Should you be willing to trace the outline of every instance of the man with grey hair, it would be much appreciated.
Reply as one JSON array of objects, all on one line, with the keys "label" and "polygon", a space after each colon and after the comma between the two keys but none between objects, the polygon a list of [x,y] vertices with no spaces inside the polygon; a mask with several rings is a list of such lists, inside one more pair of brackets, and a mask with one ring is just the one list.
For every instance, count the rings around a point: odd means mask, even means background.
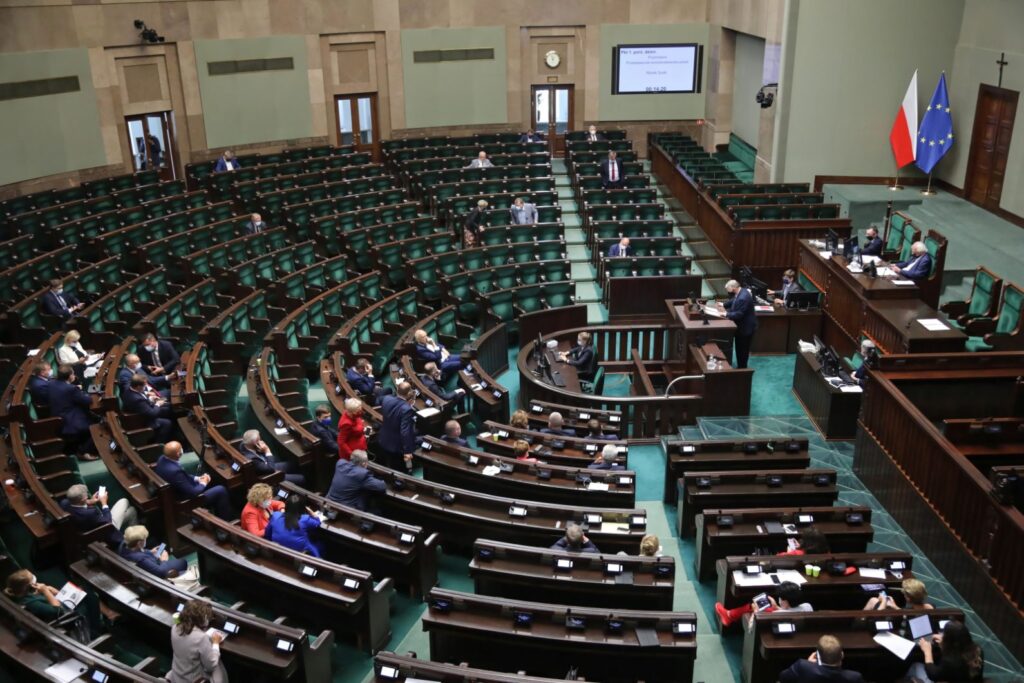
[{"label": "man with grey hair", "polygon": [[581,526],[574,522],[569,522],[566,527],[565,535],[549,547],[552,549],[576,552],[595,553],[600,553],[600,551],[586,536]]},{"label": "man with grey hair", "polygon": [[487,152],[483,150],[480,150],[477,158],[472,160],[465,168],[492,168],[494,165],[488,157]]},{"label": "man with grey hair", "polygon": [[911,280],[918,284],[922,281],[928,278],[931,273],[932,261],[931,257],[924,242],[918,241],[911,244],[911,258],[906,261],[900,261],[892,264],[893,271],[902,278]]},{"label": "man with grey hair", "polygon": [[867,370],[875,367],[877,360],[877,349],[875,343],[869,339],[864,339],[861,343],[859,351],[862,361],[859,367],[854,371],[853,376],[861,387],[865,386],[867,379]]},{"label": "man with grey hair", "polygon": [[134,525],[137,519],[137,511],[129,505],[128,499],[121,498],[111,507],[108,503],[108,493],[103,486],[91,497],[85,484],[75,484],[68,488],[65,499],[61,504],[71,517],[74,523],[80,531],[86,532],[109,523],[112,528],[106,539],[108,544],[116,548],[123,540],[121,529]]},{"label": "man with grey hair", "polygon": [[354,508],[365,512],[370,506],[369,493],[381,493],[386,491],[386,484],[380,479],[375,477],[368,469],[368,457],[365,450],[354,450],[349,460],[339,459],[335,467],[335,472],[327,496],[331,501]]},{"label": "man with grey hair", "polygon": [[734,367],[738,369],[746,369],[753,335],[758,327],[752,294],[735,280],[729,280],[725,287],[730,299],[720,305],[726,312],[726,317],[735,323],[736,327],[734,343],[736,361]]},{"label": "man with grey hair", "polygon": [[477,203],[476,207],[472,209],[465,219],[463,226],[463,248],[469,248],[477,246],[482,232],[484,228],[484,217],[489,205],[486,200],[480,199]]},{"label": "man with grey hair", "polygon": [[511,222],[514,225],[532,225],[538,223],[538,214],[535,204],[527,202],[521,197],[517,197],[510,208]]},{"label": "man with grey hair", "polygon": [[618,447],[611,444],[606,444],[601,451],[597,453],[593,462],[588,465],[588,469],[605,470],[620,470],[624,469],[621,465],[616,462],[618,454]]},{"label": "man with grey hair", "polygon": [[539,430],[543,433],[559,436],[563,436],[576,437],[575,431],[564,428],[564,418],[560,412],[554,411],[549,414],[548,421],[548,426]]},{"label": "man with grey hair", "polygon": [[255,471],[261,476],[271,474],[277,471],[283,472],[286,481],[304,487],[306,482],[305,477],[297,471],[296,463],[277,459],[262,439],[258,430],[251,429],[244,432],[240,450],[241,454],[254,463]]}]

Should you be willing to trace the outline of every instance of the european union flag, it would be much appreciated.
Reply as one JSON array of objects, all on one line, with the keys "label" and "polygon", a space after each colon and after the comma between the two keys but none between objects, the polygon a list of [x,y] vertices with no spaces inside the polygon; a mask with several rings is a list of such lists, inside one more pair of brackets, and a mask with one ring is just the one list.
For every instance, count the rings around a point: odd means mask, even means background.
[{"label": "european union flag", "polygon": [[943,72],[919,127],[918,132],[916,162],[917,167],[926,173],[930,173],[939,160],[949,151],[953,143],[953,126],[945,77]]}]

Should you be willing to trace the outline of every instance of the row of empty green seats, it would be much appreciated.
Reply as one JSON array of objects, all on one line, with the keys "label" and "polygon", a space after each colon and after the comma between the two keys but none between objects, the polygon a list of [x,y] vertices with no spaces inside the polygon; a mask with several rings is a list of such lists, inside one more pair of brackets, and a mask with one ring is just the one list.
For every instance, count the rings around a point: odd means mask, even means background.
[{"label": "row of empty green seats", "polygon": [[595,189],[582,189],[579,193],[580,200],[586,205],[617,204],[630,204],[653,203],[657,202],[657,193],[655,189],[648,187],[639,188]]},{"label": "row of empty green seats", "polygon": [[291,308],[351,278],[352,274],[349,269],[347,256],[339,255],[324,259],[280,278],[265,286],[273,299],[281,303],[284,308]]},{"label": "row of empty green seats", "polygon": [[414,160],[441,157],[475,158],[480,151],[484,151],[490,156],[495,155],[525,153],[530,154],[547,152],[548,146],[544,142],[524,143],[516,142],[468,144],[460,145],[443,145],[430,147],[399,149],[388,152],[386,156],[387,161],[391,163],[401,163]]},{"label": "row of empty green seats", "polygon": [[395,341],[425,315],[426,309],[421,308],[415,288],[409,288],[393,294],[363,309],[344,324],[332,339],[331,344],[332,351],[340,351],[348,358],[353,359],[361,356],[369,358],[375,369],[381,369],[387,366],[392,354]]},{"label": "row of empty green seats", "polygon": [[[197,227],[181,229],[180,225],[168,225],[179,221],[168,221],[164,224],[164,219],[157,219],[152,223],[156,229],[152,230],[145,227],[111,233],[111,249],[118,253],[129,253],[127,264],[135,263],[137,269],[141,270],[151,264],[166,266],[173,282],[183,282],[192,271],[185,258],[189,254],[197,252],[217,244],[230,241],[246,234],[246,226],[250,220],[249,216],[233,216],[233,209],[230,203],[225,202],[209,207],[210,211],[205,213]],[[160,234],[167,234],[163,237],[156,237]]]},{"label": "row of empty green seats", "polygon": [[77,186],[58,190],[50,190],[14,197],[0,202],[0,219],[6,222],[11,217],[49,207],[81,201],[136,187],[152,185],[159,182],[158,171],[152,170],[84,182]]},{"label": "row of empty green seats", "polygon": [[676,255],[668,256],[612,257],[604,257],[600,260],[598,270],[598,280],[605,284],[607,279],[613,277],[655,276],[670,275],[684,275],[689,273],[692,262],[692,256]]},{"label": "row of empty green seats", "polygon": [[213,245],[187,255],[183,260],[190,270],[193,276],[208,277],[214,274],[217,269],[228,269],[233,266],[256,257],[283,248],[292,242],[285,228],[281,227],[255,234],[250,234],[222,243]]},{"label": "row of empty green seats", "polygon": [[[275,153],[258,153],[236,156],[239,167],[236,171],[246,169],[253,169],[266,166],[275,166],[279,164],[304,160],[310,160],[338,156],[349,156],[353,154],[354,146],[339,146],[319,145],[310,147],[285,149]],[[203,162],[188,163],[185,168],[186,176],[190,181],[200,182],[207,178],[214,177],[214,169],[220,157]]]},{"label": "row of empty green seats", "polygon": [[296,239],[308,239],[312,237],[323,239],[329,254],[341,253],[341,246],[335,243],[335,239],[343,239],[344,233],[357,228],[388,224],[420,217],[420,205],[413,201],[403,201],[387,206],[374,207],[353,211],[343,211],[334,199],[329,199],[306,204],[288,207],[284,222]]},{"label": "row of empty green seats", "polygon": [[79,255],[75,247],[68,245],[26,260],[10,268],[0,271],[0,302],[8,304],[26,297],[48,286],[48,281],[52,278],[64,278],[78,270],[80,263]]},{"label": "row of empty green seats", "polygon": [[439,298],[455,307],[460,319],[476,324],[480,319],[480,296],[504,289],[510,289],[524,285],[566,281],[571,279],[571,263],[565,259],[501,265],[440,276],[440,285],[427,285],[439,289],[436,293],[423,289],[427,302]]},{"label": "row of empty green seats", "polygon": [[524,285],[510,289],[504,289],[481,295],[483,303],[489,313],[496,321],[504,323],[517,330],[517,319],[522,315],[542,310],[572,305],[575,300],[575,281],[571,281]]},{"label": "row of empty green seats", "polygon": [[773,220],[828,219],[839,218],[840,208],[838,204],[764,204],[766,205],[742,206],[732,206],[728,208],[728,213],[736,224],[750,221]]},{"label": "row of empty green seats", "polygon": [[346,212],[366,208],[398,203],[406,199],[406,191],[396,186],[392,176],[379,176],[374,178],[345,181],[336,183],[299,188],[294,188],[257,195],[252,201],[256,210],[263,214],[264,220],[278,221],[289,207],[332,199],[335,212]]},{"label": "row of empty green seats", "polygon": [[285,277],[322,261],[320,250],[314,241],[310,240],[306,242],[291,244],[269,253],[260,255],[232,266],[227,270],[215,269],[217,276],[231,282],[232,290],[239,293],[247,293],[258,288],[265,288]]},{"label": "row of empty green seats", "polygon": [[804,194],[810,192],[809,184],[805,183],[733,183],[717,183],[708,187],[708,191],[711,197],[716,200],[719,196],[741,194],[745,195],[756,194],[785,194],[789,193]]},{"label": "row of empty green seats", "polygon": [[581,140],[566,140],[566,150],[573,153],[584,152],[594,152],[607,156],[607,152],[611,151],[622,152],[632,152],[632,141],[627,139],[609,140],[601,140],[594,142],[583,139]]},{"label": "row of empty green seats", "polygon": [[490,181],[506,179],[531,178],[546,178],[552,175],[550,163],[544,164],[505,165],[488,168],[467,168],[461,167],[438,170],[424,171],[406,178],[413,195],[427,200],[431,188],[444,184],[486,180]]},{"label": "row of empty green seats", "polygon": [[590,222],[599,221],[653,220],[665,218],[665,205],[657,203],[637,204],[594,204],[583,207],[583,223],[585,228]]},{"label": "row of empty green seats", "polygon": [[717,199],[720,206],[725,207],[745,205],[784,204],[795,204],[799,203],[810,204],[818,204],[823,202],[823,192],[810,192],[808,193],[782,193],[738,194],[718,195]]},{"label": "row of empty green seats", "polygon": [[[379,164],[366,164],[293,174],[287,174],[234,182],[231,186],[229,194],[238,202],[246,202],[259,195],[281,190],[369,178],[386,175],[386,168]],[[377,188],[368,185],[354,187],[352,194]]]},{"label": "row of empty green seats", "polygon": [[600,239],[629,237],[630,239],[642,237],[657,237],[673,235],[674,220],[670,218],[663,219],[610,221],[592,221],[587,224],[586,229],[588,246],[593,250],[595,246],[595,241]]},{"label": "row of empty green seats", "polygon": [[[433,219],[427,216],[420,216],[415,218],[361,228],[344,225],[340,226],[330,219],[322,219],[319,224],[326,228],[325,233],[332,241],[328,244],[328,252],[346,254],[351,260],[353,267],[358,270],[363,271],[373,268],[376,261],[372,248],[376,246],[398,242],[417,237],[431,237],[445,230],[434,223]],[[345,232],[338,232],[338,228],[344,228]],[[445,233],[449,238],[451,234]]]},{"label": "row of empty green seats", "polygon": [[182,289],[178,286],[172,285],[164,268],[156,268],[128,281],[97,299],[78,313],[72,323],[82,334],[90,348],[105,350],[118,343],[142,317],[164,303]]},{"label": "row of empty green seats", "polygon": [[[150,252],[150,244],[169,237],[187,233],[192,229],[192,225],[213,225],[206,234],[215,235],[223,239],[230,233],[240,234],[248,217],[232,217],[233,210],[228,202],[222,202],[216,205],[209,205],[197,208],[190,212],[182,212],[131,224],[107,233],[91,235],[84,249],[84,254],[89,257],[105,253],[125,254],[134,253],[143,263]],[[161,260],[161,255],[155,255],[156,260]]]},{"label": "row of empty green seats", "polygon": [[479,243],[484,246],[502,244],[509,244],[518,242],[564,240],[564,226],[560,221],[528,225],[493,226],[486,229],[481,233]]},{"label": "row of empty green seats", "polygon": [[404,267],[406,263],[429,256],[451,252],[458,246],[449,232],[440,232],[422,236],[416,236],[401,241],[371,246],[370,251],[372,258],[371,267],[384,273],[390,285],[399,288],[405,286],[406,280]]},{"label": "row of empty green seats", "polygon": [[268,332],[273,321],[277,321],[286,315],[285,311],[275,306],[264,291],[259,290],[236,301],[222,310],[199,331],[199,340],[206,344],[217,356],[226,359],[247,359],[256,351],[264,335]]},{"label": "row of empty green seats", "polygon": [[[424,172],[452,169],[457,169],[467,166],[476,154],[471,157],[435,157],[424,159],[410,160],[396,164],[397,171],[406,179],[412,179]],[[549,165],[550,156],[546,153],[512,153],[496,155],[489,157],[494,166]]]},{"label": "row of empty green seats", "polygon": [[401,138],[385,140],[380,143],[385,154],[402,149],[411,149],[449,145],[467,145],[497,143],[507,143],[518,142],[521,134],[513,132],[505,133],[483,133],[464,136],[432,136]]},{"label": "row of empty green seats", "polygon": [[440,183],[431,186],[428,196],[435,213],[447,198],[460,196],[492,195],[544,191],[553,191],[555,187],[554,178],[550,176],[529,178],[493,178],[477,180],[469,180]]}]

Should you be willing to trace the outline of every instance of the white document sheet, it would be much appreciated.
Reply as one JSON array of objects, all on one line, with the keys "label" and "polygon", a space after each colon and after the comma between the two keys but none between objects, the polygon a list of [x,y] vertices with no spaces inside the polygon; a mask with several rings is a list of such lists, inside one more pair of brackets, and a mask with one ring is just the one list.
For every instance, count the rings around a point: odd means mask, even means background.
[{"label": "white document sheet", "polygon": [[882,632],[874,635],[873,640],[903,660],[907,658],[915,646],[914,642],[891,632]]}]

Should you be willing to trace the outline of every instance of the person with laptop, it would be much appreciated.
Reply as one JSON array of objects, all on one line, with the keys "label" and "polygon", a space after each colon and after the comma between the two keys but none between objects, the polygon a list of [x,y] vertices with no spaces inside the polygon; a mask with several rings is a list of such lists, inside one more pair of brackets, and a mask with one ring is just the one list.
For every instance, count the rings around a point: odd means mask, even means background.
[{"label": "person with laptop", "polygon": [[791,293],[804,291],[797,278],[797,274],[794,268],[789,268],[783,273],[782,286],[779,290],[768,290],[766,295],[774,301],[772,302],[777,306],[785,305],[787,296]]},{"label": "person with laptop", "polygon": [[941,634],[923,636],[917,639],[917,643],[923,654],[924,661],[913,664],[907,671],[907,678],[917,679],[923,683],[940,682],[979,682],[983,680],[984,660],[982,648],[973,641],[969,631],[963,622],[951,620],[944,625]]},{"label": "person with laptop", "polygon": [[821,683],[830,682],[853,683],[863,683],[864,679],[860,673],[842,668],[843,650],[839,639],[831,635],[823,635],[818,641],[817,649],[806,658],[795,661],[789,668],[781,672],[778,679],[780,683]]}]

